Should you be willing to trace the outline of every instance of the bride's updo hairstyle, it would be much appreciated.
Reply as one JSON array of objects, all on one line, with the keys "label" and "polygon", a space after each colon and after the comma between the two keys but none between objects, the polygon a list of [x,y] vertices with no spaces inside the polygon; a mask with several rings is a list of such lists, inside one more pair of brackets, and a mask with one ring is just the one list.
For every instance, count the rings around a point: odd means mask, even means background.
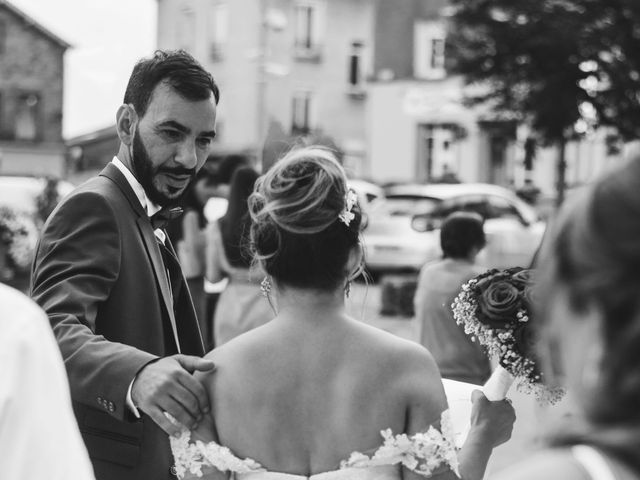
[{"label": "bride's updo hairstyle", "polygon": [[348,191],[345,172],[331,151],[315,145],[291,151],[257,180],[254,190],[248,201],[251,218],[250,243],[251,252],[267,274],[272,276],[279,285],[322,290],[333,290],[342,284],[351,272],[346,270],[350,251],[358,245],[362,217],[357,201],[350,210],[353,216],[347,224],[339,217],[345,212]]}]

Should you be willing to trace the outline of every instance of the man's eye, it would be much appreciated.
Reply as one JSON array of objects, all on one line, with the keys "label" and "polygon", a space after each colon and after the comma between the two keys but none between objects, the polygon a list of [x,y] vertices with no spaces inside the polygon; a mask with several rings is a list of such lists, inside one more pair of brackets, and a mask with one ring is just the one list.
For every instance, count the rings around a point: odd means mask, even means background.
[{"label": "man's eye", "polygon": [[181,137],[181,133],[177,131],[173,130],[164,130],[163,133],[166,137],[170,139],[175,140],[179,139]]},{"label": "man's eye", "polygon": [[208,147],[211,143],[211,138],[205,137],[201,138],[199,138],[197,139],[197,143],[199,147],[204,148]]}]

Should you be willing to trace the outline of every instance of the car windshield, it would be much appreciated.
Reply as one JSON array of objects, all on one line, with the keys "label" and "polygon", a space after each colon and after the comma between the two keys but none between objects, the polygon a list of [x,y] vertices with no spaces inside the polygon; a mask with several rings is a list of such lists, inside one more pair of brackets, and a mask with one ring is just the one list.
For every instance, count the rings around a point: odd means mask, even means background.
[{"label": "car windshield", "polygon": [[40,184],[33,182],[28,183],[24,182],[7,181],[5,182],[1,182],[0,191],[0,205],[8,206],[17,210],[32,212],[35,210],[35,199],[42,187]]},{"label": "car windshield", "polygon": [[440,199],[428,197],[412,195],[392,195],[386,197],[386,210],[389,215],[396,216],[412,216],[418,214],[427,214],[433,212],[437,206],[441,203]]},{"label": "car windshield", "polygon": [[[29,213],[34,213],[36,209],[36,199],[43,189],[45,185],[45,181],[41,178],[9,177],[0,177],[0,206],[7,206],[17,210]],[[73,185],[65,181],[58,182],[58,191],[61,198],[73,190]]]}]

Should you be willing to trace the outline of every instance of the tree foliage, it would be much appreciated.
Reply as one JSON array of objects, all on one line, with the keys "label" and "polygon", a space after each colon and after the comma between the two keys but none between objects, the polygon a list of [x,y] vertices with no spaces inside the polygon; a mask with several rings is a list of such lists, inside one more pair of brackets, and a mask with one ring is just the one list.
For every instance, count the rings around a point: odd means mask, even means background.
[{"label": "tree foliage", "polygon": [[465,76],[467,83],[483,85],[469,100],[474,103],[488,103],[498,112],[514,112],[531,125],[545,143],[562,144],[574,135],[602,126],[614,127],[624,140],[640,138],[640,0],[452,0],[453,13],[448,43],[449,56],[454,59],[450,69]]}]

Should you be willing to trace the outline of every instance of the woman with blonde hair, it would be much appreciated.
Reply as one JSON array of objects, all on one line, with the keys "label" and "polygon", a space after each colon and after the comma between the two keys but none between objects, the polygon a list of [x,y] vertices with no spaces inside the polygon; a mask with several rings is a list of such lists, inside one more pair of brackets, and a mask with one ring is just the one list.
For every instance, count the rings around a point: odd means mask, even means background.
[{"label": "woman with blonde hair", "polygon": [[565,207],[542,252],[540,306],[544,325],[541,332],[541,351],[555,377],[566,385],[573,401],[574,409],[568,421],[550,435],[550,447],[497,477],[506,480],[530,480],[542,478],[550,480],[640,480],[640,187],[640,157],[636,157],[632,162],[610,173],[589,187]]},{"label": "woman with blonde hair", "polygon": [[429,352],[417,344],[402,339],[349,317],[345,311],[345,297],[354,278],[361,271],[362,253],[359,237],[362,217],[355,193],[348,190],[344,171],[331,152],[314,146],[290,152],[259,179],[248,203],[251,216],[251,250],[266,275],[262,289],[278,314],[272,321],[234,339],[206,355],[218,365],[215,375],[200,376],[211,398],[212,414],[200,422],[198,429],[172,441],[176,472],[180,478],[195,478],[202,473],[206,479],[279,480],[390,480],[422,478],[453,479],[458,471],[465,479],[481,479],[493,447],[509,439],[514,419],[513,409],[507,401],[490,402],[479,392],[475,392],[470,434],[460,453],[455,448],[448,420],[446,399],[439,372]]}]

